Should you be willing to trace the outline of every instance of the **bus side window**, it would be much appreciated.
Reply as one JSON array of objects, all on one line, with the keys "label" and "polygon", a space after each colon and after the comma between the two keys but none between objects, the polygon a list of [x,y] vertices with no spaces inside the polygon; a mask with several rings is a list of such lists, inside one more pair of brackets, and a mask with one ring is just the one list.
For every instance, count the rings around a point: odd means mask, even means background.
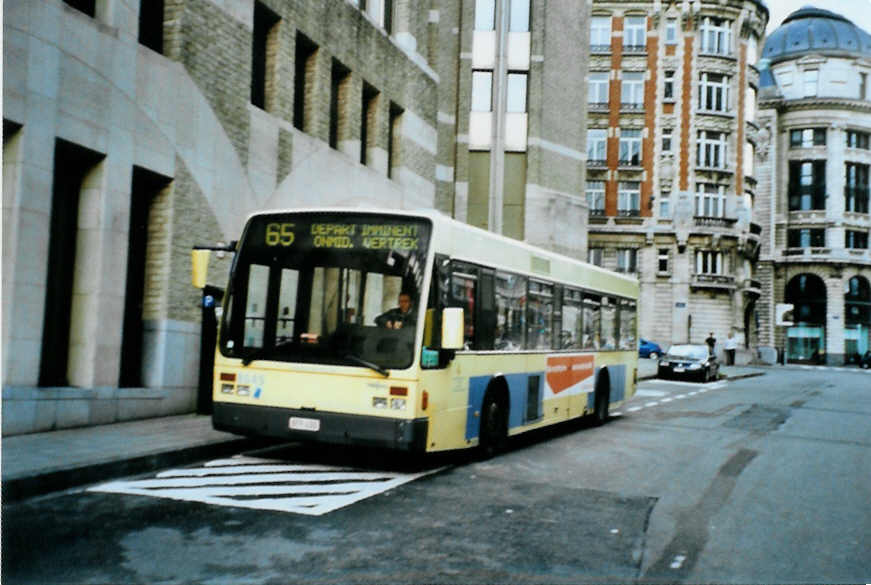
[{"label": "bus side window", "polygon": [[563,295],[563,301],[561,313],[562,329],[560,335],[560,340],[559,349],[578,349],[582,347],[582,339],[583,335],[582,326],[582,309],[581,292],[577,290],[565,289]]},{"label": "bus side window", "polygon": [[494,270],[481,268],[479,272],[477,313],[475,320],[477,325],[476,349],[483,350],[493,350],[495,341],[496,317],[494,282]]},{"label": "bus side window", "polygon": [[451,278],[451,306],[464,308],[464,341],[465,349],[476,349],[475,343],[476,325],[475,321],[477,276],[473,267],[454,263]]},{"label": "bus side window", "polygon": [[619,348],[623,350],[633,350],[637,349],[636,332],[636,302],[631,300],[621,299],[620,303],[619,320],[619,328],[620,334],[619,339],[620,343]]},{"label": "bus side window", "polygon": [[613,350],[617,348],[617,305],[616,298],[612,297],[603,297],[602,301],[602,320],[601,324],[602,344],[601,349],[609,350]]},{"label": "bus side window", "polygon": [[600,335],[601,307],[601,298],[599,295],[583,294],[583,315],[582,319],[583,325],[582,348],[586,350],[599,350],[602,346]]},{"label": "bus side window", "polygon": [[525,343],[526,317],[525,309],[527,289],[527,278],[508,273],[497,272],[495,289],[497,317],[495,341],[494,348],[498,350],[518,350],[523,348]]},{"label": "bus side window", "polygon": [[528,322],[527,349],[550,349],[552,345],[552,320],[554,296],[553,291],[553,285],[534,281],[530,281],[529,286],[528,305],[529,311]]}]

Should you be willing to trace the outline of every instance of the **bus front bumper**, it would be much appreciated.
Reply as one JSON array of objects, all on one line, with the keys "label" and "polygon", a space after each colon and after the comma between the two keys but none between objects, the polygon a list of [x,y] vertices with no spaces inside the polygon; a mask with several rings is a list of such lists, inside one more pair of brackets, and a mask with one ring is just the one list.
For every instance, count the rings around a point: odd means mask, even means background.
[{"label": "bus front bumper", "polygon": [[[353,415],[322,411],[290,409],[214,402],[212,418],[214,429],[242,435],[272,437],[296,441],[386,448],[402,451],[423,453],[426,449],[428,418],[407,420],[361,415]],[[305,423],[318,430],[302,430],[291,428],[291,419]],[[294,426],[307,426],[303,424]]]}]

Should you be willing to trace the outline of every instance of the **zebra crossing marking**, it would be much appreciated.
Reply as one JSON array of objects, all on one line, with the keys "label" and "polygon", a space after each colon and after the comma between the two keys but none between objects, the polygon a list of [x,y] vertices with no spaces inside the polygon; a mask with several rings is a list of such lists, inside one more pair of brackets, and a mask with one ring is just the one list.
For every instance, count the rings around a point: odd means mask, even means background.
[{"label": "zebra crossing marking", "polygon": [[439,471],[445,467],[414,473],[368,470],[312,464],[299,464],[239,455],[229,459],[220,459],[208,462],[201,467],[167,470],[149,479],[112,481],[89,488],[87,491],[156,497],[218,505],[319,516],[338,509]]}]

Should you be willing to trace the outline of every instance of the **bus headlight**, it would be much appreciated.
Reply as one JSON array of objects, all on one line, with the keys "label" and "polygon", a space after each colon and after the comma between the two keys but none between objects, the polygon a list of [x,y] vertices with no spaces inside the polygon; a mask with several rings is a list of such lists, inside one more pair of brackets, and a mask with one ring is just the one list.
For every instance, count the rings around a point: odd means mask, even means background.
[{"label": "bus headlight", "polygon": [[396,410],[406,410],[406,398],[392,398],[390,402],[391,409]]},{"label": "bus headlight", "polygon": [[378,409],[387,409],[387,398],[383,397],[373,397],[372,406]]},{"label": "bus headlight", "polygon": [[223,383],[221,386],[221,392],[225,394],[232,394],[234,390],[234,385],[229,383]]}]

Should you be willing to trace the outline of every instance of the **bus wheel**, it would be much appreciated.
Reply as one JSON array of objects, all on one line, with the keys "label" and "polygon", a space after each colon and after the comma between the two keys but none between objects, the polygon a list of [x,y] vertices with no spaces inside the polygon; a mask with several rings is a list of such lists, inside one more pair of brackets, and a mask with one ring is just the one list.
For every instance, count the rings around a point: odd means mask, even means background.
[{"label": "bus wheel", "polygon": [[607,371],[603,370],[599,375],[596,385],[595,392],[595,403],[594,418],[596,425],[603,425],[608,419],[609,415],[610,391],[610,381]]},{"label": "bus wheel", "polygon": [[479,435],[479,458],[484,459],[489,459],[503,449],[507,441],[508,425],[508,411],[504,403],[498,399],[494,393],[488,393],[485,397],[482,408]]}]

